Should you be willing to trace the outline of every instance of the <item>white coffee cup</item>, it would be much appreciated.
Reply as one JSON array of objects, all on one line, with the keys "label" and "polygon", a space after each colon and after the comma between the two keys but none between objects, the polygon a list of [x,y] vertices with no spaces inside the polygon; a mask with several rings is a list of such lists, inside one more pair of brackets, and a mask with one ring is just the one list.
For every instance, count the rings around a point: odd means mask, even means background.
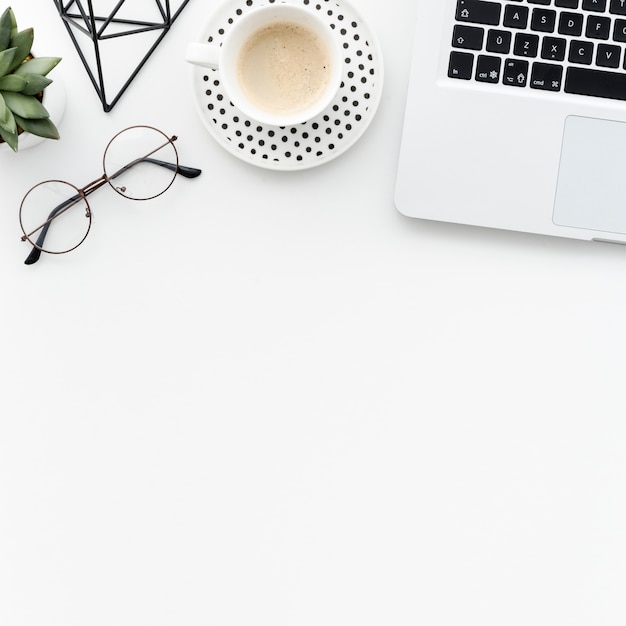
[{"label": "white coffee cup", "polygon": [[287,126],[306,122],[324,111],[333,100],[340,86],[343,72],[341,51],[338,38],[330,27],[313,9],[287,4],[268,4],[251,10],[240,17],[231,27],[221,44],[189,43],[185,59],[190,63],[219,70],[221,84],[228,98],[241,112],[252,119],[268,125]]}]

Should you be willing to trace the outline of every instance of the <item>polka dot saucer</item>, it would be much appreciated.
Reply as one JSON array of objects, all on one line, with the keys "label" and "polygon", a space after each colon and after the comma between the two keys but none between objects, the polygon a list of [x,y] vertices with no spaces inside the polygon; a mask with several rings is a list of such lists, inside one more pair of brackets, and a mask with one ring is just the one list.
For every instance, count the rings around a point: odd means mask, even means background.
[{"label": "polka dot saucer", "polygon": [[[287,127],[267,126],[246,117],[227,98],[221,87],[219,71],[195,66],[192,70],[194,94],[199,114],[208,131],[221,146],[239,158],[259,167],[277,170],[300,170],[314,167],[330,161],[347,151],[363,134],[374,117],[381,98],[383,86],[383,63],[382,54],[376,37],[363,20],[346,0],[280,0],[288,4],[302,4],[321,14],[340,39],[344,55],[344,76],[338,93],[327,109],[315,118],[305,123]],[[276,0],[228,0],[211,18],[200,41],[219,43],[239,17],[254,7],[273,2]]]}]

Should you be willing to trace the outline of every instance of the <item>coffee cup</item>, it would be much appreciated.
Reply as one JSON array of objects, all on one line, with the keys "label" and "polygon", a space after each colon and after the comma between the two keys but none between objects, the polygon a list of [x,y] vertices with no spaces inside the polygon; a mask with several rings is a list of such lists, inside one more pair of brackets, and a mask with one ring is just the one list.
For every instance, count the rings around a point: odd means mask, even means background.
[{"label": "coffee cup", "polygon": [[327,23],[311,9],[291,4],[270,4],[252,9],[238,18],[226,33],[221,45],[214,43],[189,43],[185,59],[192,64],[219,70],[222,87],[230,101],[247,117],[267,125],[280,126],[296,125],[314,118],[327,108],[334,98],[340,86],[343,72],[341,51],[337,37]]}]

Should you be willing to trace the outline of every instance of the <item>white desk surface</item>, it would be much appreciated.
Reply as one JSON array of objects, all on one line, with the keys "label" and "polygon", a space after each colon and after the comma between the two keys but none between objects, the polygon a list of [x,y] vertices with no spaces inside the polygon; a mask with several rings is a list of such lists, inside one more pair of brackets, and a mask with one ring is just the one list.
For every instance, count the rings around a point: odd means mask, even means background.
[{"label": "white desk surface", "polygon": [[[62,139],[16,155],[0,155],[0,289],[0,623],[4,626],[219,626],[474,625],[593,626],[626,623],[626,419],[624,388],[626,337],[626,254],[623,248],[416,221],[404,218],[393,209],[393,190],[416,9],[416,0],[352,0],[377,31],[386,59],[386,86],[379,112],[368,132],[350,152],[318,169],[288,174],[257,169],[225,153],[205,131],[191,100],[190,69],[182,60],[186,42],[196,37],[215,3],[193,0],[113,112],[104,114],[51,1],[11,0],[21,26],[35,26],[38,51],[65,57],[54,73],[66,85],[68,104],[61,127]],[[58,177],[82,184],[100,174],[103,145],[117,130],[135,123],[148,123],[179,135],[180,161],[204,169],[197,181],[180,180],[149,208],[129,206],[106,189],[93,196],[94,224],[87,242],[74,253],[26,267],[16,214],[23,193],[38,180]]]}]

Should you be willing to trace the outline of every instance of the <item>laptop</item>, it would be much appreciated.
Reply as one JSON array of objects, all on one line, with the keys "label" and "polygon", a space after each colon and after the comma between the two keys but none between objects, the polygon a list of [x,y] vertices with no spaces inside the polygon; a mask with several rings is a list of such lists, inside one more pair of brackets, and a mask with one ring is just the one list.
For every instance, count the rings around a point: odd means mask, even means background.
[{"label": "laptop", "polygon": [[402,214],[411,217],[588,240],[626,243],[626,0],[419,0],[417,26],[394,203]]}]

